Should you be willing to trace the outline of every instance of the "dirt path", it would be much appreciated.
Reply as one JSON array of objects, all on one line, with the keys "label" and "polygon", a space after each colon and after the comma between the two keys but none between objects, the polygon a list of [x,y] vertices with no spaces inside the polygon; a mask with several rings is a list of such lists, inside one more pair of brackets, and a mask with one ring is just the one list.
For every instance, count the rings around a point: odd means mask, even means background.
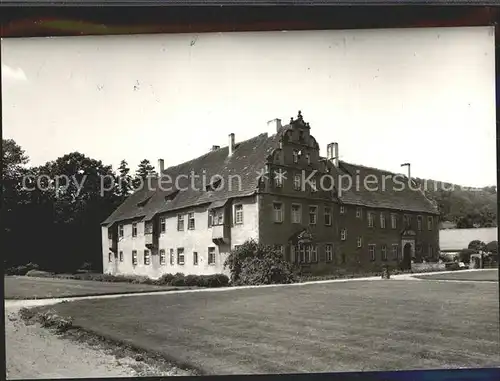
[{"label": "dirt path", "polygon": [[170,371],[155,368],[145,363],[137,361],[131,357],[117,358],[107,350],[103,348],[96,348],[86,344],[77,342],[59,337],[52,332],[37,325],[27,325],[19,318],[18,311],[23,306],[39,305],[43,303],[29,303],[33,301],[16,301],[12,304],[5,300],[5,328],[6,350],[6,371],[7,379],[52,378],[88,378],[154,376],[167,376],[177,374],[176,370]]}]

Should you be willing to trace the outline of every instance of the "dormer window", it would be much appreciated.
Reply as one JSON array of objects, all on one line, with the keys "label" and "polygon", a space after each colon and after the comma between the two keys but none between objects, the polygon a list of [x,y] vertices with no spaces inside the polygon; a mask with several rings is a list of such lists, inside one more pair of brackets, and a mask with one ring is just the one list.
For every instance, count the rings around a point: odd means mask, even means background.
[{"label": "dormer window", "polygon": [[219,189],[221,185],[221,179],[214,180],[211,184],[207,185],[206,190],[209,191],[215,191],[219,190]]}]

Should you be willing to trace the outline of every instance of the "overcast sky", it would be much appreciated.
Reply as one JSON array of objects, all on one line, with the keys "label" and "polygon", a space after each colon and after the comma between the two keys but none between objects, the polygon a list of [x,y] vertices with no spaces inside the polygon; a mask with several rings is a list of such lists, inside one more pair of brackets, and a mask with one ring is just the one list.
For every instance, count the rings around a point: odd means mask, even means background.
[{"label": "overcast sky", "polygon": [[146,157],[156,166],[158,158],[165,158],[165,166],[174,165],[205,153],[214,145],[227,145],[227,135],[234,131],[237,142],[267,131],[267,120],[280,117],[285,124],[300,108],[325,156],[327,142],[338,142],[342,160],[397,172],[406,171],[399,166],[405,161],[412,163],[412,175],[471,186],[496,185],[494,34],[493,27],[402,29],[335,31],[188,34],[10,39],[2,39],[2,74],[3,138],[12,138],[25,149],[33,165],[39,165],[75,150],[117,168],[121,159],[126,159],[134,172],[139,161]]}]

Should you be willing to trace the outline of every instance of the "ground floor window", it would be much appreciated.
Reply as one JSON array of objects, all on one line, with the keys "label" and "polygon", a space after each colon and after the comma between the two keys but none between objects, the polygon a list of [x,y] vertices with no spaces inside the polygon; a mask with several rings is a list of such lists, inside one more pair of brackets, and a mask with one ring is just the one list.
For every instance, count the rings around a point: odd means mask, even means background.
[{"label": "ground floor window", "polygon": [[325,247],[325,260],[328,262],[332,262],[333,260],[333,245],[331,244],[326,244]]},{"label": "ground floor window", "polygon": [[392,245],[392,249],[393,259],[396,260],[397,260],[399,256],[399,246],[398,244],[394,244]]},{"label": "ground floor window", "polygon": [[120,251],[119,254],[119,258],[120,262],[123,262],[123,251]]},{"label": "ground floor window", "polygon": [[170,264],[173,265],[174,265],[175,261],[174,260],[174,249],[170,249]]},{"label": "ground floor window", "polygon": [[163,250],[160,250],[160,265],[165,265],[166,261],[166,257],[165,250],[161,249]]},{"label": "ground floor window", "polygon": [[215,253],[215,249],[214,247],[210,247],[209,249],[208,247],[208,264],[211,265],[215,265],[216,261]]},{"label": "ground floor window", "polygon": [[132,263],[134,266],[137,265],[138,261],[137,252],[138,251],[134,250],[132,252]]},{"label": "ground floor window", "polygon": [[369,244],[368,246],[370,259],[371,261],[375,261],[376,259],[376,248],[375,244]]},{"label": "ground floor window", "polygon": [[198,254],[197,252],[193,252],[193,263],[194,265],[198,265]]},{"label": "ground floor window", "polygon": [[383,261],[387,261],[387,249],[386,245],[382,245],[381,250],[381,256]]},{"label": "ground floor window", "polygon": [[108,262],[112,262],[112,252],[109,252],[108,255]]},{"label": "ground floor window", "polygon": [[150,254],[149,250],[144,250],[144,265],[149,265],[150,263]]},{"label": "ground floor window", "polygon": [[182,248],[178,248],[177,251],[177,264],[182,265],[184,265],[184,249]]}]

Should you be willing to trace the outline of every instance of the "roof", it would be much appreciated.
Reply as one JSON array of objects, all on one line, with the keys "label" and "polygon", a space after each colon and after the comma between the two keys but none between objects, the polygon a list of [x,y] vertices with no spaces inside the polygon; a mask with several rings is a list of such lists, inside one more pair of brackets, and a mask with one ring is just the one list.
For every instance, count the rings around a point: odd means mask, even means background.
[{"label": "roof", "polygon": [[454,250],[459,251],[465,248],[468,248],[469,243],[474,240],[479,240],[487,244],[487,243],[498,240],[498,228],[494,227],[489,228],[481,228],[459,229],[445,229],[439,231],[440,250]]},{"label": "roof", "polygon": [[[233,154],[229,156],[227,146],[223,147],[181,164],[167,168],[163,172],[162,182],[157,178],[150,178],[151,187],[143,187],[127,198],[102,224],[109,225],[119,221],[141,218],[151,220],[156,214],[210,203],[214,207],[224,204],[230,198],[250,196],[258,191],[259,179],[258,174],[264,169],[270,154],[278,147],[281,138],[292,126],[284,125],[275,135],[269,136],[265,133],[236,144]],[[341,161],[338,169],[330,165],[334,174],[341,175],[344,182],[350,177],[355,185],[356,174],[359,176],[361,186],[365,177],[373,175],[382,183],[383,176],[388,174],[390,178],[386,183],[385,189],[381,186],[375,191],[360,186],[349,189],[345,186],[340,188],[340,202],[375,208],[384,208],[438,214],[437,209],[421,190],[412,190],[405,187],[401,190],[395,187],[394,181],[396,174],[382,170],[349,163]],[[210,184],[211,178],[216,181],[218,175],[223,183],[219,189],[207,190],[206,186]],[[234,180],[229,183],[232,175]]]},{"label": "roof", "polygon": [[[375,208],[381,208],[401,210],[405,211],[438,214],[438,209],[413,182],[411,187],[407,185],[408,178],[406,176],[375,168],[339,161],[339,168],[336,169],[339,180],[338,183],[342,183],[342,187],[339,187],[339,200],[343,203]],[[352,185],[349,185],[350,180]]]},{"label": "roof", "polygon": [[[144,217],[151,219],[155,214],[219,201],[223,202],[229,198],[249,196],[256,192],[259,180],[258,173],[264,168],[268,156],[276,146],[275,142],[280,135],[279,133],[270,137],[265,133],[245,141],[236,144],[235,149],[232,155],[228,156],[228,145],[181,164],[167,168],[163,172],[163,178],[162,182],[157,178],[150,178],[151,187],[146,186],[129,196],[102,224],[108,225],[118,221]],[[219,176],[224,183],[219,190],[207,191],[206,187],[210,182],[213,176]],[[233,175],[231,184],[228,183]]]}]

